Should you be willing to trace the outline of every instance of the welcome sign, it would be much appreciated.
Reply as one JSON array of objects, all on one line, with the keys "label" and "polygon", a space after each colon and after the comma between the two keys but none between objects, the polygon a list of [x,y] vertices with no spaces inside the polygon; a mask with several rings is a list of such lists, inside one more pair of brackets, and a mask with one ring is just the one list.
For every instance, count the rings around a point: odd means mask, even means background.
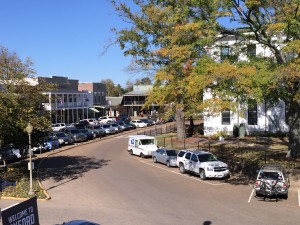
[{"label": "welcome sign", "polygon": [[38,211],[37,204],[37,197],[34,197],[30,199],[23,202],[1,211],[2,215],[2,224],[5,225],[39,225]]}]

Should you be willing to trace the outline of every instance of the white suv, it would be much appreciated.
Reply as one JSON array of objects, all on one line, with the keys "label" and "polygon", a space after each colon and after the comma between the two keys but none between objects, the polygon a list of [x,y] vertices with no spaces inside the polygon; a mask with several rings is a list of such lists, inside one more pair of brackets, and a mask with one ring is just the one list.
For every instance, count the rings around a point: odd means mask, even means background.
[{"label": "white suv", "polygon": [[116,120],[114,117],[110,116],[102,116],[104,117],[99,117],[98,120],[101,124],[102,123],[115,122]]},{"label": "white suv", "polygon": [[201,150],[190,151],[188,150],[180,150],[177,156],[177,163],[176,163],[179,168],[180,173],[191,172],[200,175],[200,179],[204,180],[207,178],[221,178],[230,177],[230,172],[229,172],[227,164],[218,160],[217,159],[212,153]]},{"label": "white suv", "polygon": [[57,124],[52,124],[51,127],[53,131],[59,131],[63,128],[66,128],[66,124],[64,123],[55,123]]}]

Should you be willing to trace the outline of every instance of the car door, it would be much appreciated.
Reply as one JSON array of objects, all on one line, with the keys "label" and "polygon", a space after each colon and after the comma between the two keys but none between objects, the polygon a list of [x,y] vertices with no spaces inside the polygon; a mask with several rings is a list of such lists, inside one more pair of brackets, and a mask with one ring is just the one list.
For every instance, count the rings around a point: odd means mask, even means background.
[{"label": "car door", "polygon": [[186,170],[190,170],[189,167],[190,169],[190,165],[189,164],[192,153],[191,152],[187,152],[185,155],[183,160],[184,166]]},{"label": "car door", "polygon": [[198,165],[199,163],[197,155],[193,154],[192,153],[191,158],[189,162],[189,170],[193,172],[198,173],[199,171]]},{"label": "car door", "polygon": [[158,155],[157,153],[157,161],[161,163],[163,163],[163,154],[164,150],[160,149],[158,150],[157,151]]}]

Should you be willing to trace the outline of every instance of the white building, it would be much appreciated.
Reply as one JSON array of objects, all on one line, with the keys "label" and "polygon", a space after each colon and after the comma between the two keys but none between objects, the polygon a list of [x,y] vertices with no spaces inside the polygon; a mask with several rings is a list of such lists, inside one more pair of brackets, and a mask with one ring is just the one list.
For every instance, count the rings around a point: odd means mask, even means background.
[{"label": "white building", "polygon": [[81,120],[79,119],[93,118],[97,118],[105,114],[105,110],[104,112],[103,109],[106,104],[106,90],[105,84],[97,83],[81,83],[77,80],[70,79],[66,77],[56,76],[50,77],[39,77],[27,79],[27,80],[31,85],[35,85],[39,83],[41,79],[45,80],[46,82],[55,84],[57,85],[57,89],[42,93],[48,96],[48,101],[43,103],[45,110],[49,111],[49,116],[52,123],[65,123],[69,124]]},{"label": "white building", "polygon": [[[288,127],[286,123],[285,112],[285,103],[281,101],[275,106],[268,106],[265,104],[257,104],[255,103],[248,107],[238,107],[234,112],[230,110],[224,111],[218,115],[209,115],[208,113],[204,113],[204,135],[209,136],[225,130],[229,135],[233,134],[234,126],[240,127],[239,124],[243,124],[246,134],[265,132],[270,132],[275,133],[280,131],[283,132],[288,132]],[[214,46],[207,49],[208,53],[217,61],[220,62],[229,56],[235,53],[242,47],[247,49],[247,54],[240,54],[238,60],[247,60],[247,56],[254,55],[260,55],[266,57],[272,56],[272,52],[270,50],[255,42],[247,43],[242,41],[234,35],[223,35],[216,41]],[[212,97],[208,91],[204,95],[204,100],[210,99]],[[246,110],[241,110],[241,108],[246,108]],[[273,41],[277,41],[275,37]]]}]

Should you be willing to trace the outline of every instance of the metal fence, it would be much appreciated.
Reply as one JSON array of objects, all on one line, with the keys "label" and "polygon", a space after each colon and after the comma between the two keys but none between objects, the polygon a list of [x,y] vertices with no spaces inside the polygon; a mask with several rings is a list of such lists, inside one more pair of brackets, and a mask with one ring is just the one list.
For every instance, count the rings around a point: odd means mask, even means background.
[{"label": "metal fence", "polygon": [[156,136],[160,136],[165,135],[171,133],[173,133],[177,131],[176,124],[169,124],[171,125],[162,126],[154,125],[152,129],[148,130],[144,130],[144,131],[137,132],[137,135],[141,135]]}]

